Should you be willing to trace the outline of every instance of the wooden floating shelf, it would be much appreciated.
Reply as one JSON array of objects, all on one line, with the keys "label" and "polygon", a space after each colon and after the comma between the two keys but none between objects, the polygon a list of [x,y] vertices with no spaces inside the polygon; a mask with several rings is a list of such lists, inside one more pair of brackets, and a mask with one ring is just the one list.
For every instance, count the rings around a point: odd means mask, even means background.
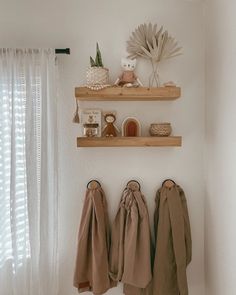
[{"label": "wooden floating shelf", "polygon": [[181,95],[181,87],[165,87],[151,88],[139,87],[135,88],[117,87],[110,87],[100,90],[94,91],[96,90],[91,90],[86,87],[76,87],[75,90],[75,96],[78,100],[85,101],[157,101],[168,101],[178,99]]},{"label": "wooden floating shelf", "polygon": [[84,137],[78,137],[77,140],[77,147],[180,147],[182,144],[182,137],[180,136],[170,136],[168,137],[115,137],[111,138],[101,137],[92,138]]}]

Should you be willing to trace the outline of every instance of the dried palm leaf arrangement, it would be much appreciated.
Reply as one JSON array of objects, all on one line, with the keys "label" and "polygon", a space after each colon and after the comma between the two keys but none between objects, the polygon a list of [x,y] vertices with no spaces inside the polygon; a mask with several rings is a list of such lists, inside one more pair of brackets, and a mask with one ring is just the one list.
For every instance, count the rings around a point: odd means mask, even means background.
[{"label": "dried palm leaf arrangement", "polygon": [[139,25],[131,35],[129,40],[127,42],[127,50],[130,58],[135,58],[142,57],[150,60],[152,67],[152,72],[149,79],[149,87],[151,87],[155,82],[157,87],[160,86],[160,81],[158,69],[158,66],[161,61],[175,57],[182,54],[181,51],[182,47],[178,47],[178,42],[171,36],[169,35],[168,31],[163,31],[163,27],[158,28],[157,24],[150,24],[143,24]]}]

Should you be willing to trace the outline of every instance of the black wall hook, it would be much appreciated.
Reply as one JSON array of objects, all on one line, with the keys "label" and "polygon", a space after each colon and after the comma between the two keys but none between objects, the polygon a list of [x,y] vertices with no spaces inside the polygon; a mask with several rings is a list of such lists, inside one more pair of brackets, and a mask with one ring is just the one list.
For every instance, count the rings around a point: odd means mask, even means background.
[{"label": "black wall hook", "polygon": [[88,190],[91,183],[92,184],[94,181],[97,185],[97,187],[93,187],[95,188],[99,187],[98,186],[101,187],[101,185],[99,181],[97,180],[90,180],[87,185]]},{"label": "black wall hook", "polygon": [[136,180],[130,180],[129,182],[128,180],[127,187],[128,187],[132,189],[131,187],[133,182],[133,187],[135,187],[135,185],[138,185],[138,189],[140,192],[141,188],[141,187],[140,183]]},{"label": "black wall hook", "polygon": [[165,179],[162,183],[162,187],[166,185],[169,189],[171,187],[175,185],[176,185],[175,181],[171,179]]}]

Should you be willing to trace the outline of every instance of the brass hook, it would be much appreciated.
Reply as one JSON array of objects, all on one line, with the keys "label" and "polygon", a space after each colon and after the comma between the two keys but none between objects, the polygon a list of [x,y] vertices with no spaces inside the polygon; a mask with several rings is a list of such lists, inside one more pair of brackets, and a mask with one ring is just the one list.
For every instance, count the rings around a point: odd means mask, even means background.
[{"label": "brass hook", "polygon": [[170,189],[171,188],[176,184],[172,179],[167,179],[163,181],[162,186],[162,187],[165,186],[165,187]]},{"label": "brass hook", "polygon": [[139,182],[135,180],[130,180],[129,182],[128,180],[127,187],[133,191],[135,191],[139,190],[139,191],[141,190],[141,186]]},{"label": "brass hook", "polygon": [[101,185],[99,181],[95,180],[92,180],[88,182],[87,187],[89,189],[98,189],[96,188],[101,187]]}]

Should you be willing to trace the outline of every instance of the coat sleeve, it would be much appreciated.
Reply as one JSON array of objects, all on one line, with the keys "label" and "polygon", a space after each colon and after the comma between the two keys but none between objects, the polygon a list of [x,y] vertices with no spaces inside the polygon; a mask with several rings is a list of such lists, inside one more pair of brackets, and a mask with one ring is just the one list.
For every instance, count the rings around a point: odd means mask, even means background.
[{"label": "coat sleeve", "polygon": [[74,283],[73,283],[76,288],[80,289],[81,284],[87,287],[89,287],[90,286],[88,273],[90,269],[89,270],[88,264],[88,260],[90,256],[89,248],[89,233],[91,232],[90,227],[91,229],[92,209],[92,201],[87,191],[83,207],[79,230],[77,252],[75,269],[74,276]]},{"label": "coat sleeve", "polygon": [[191,262],[192,258],[192,245],[191,230],[189,216],[188,211],[187,202],[184,191],[181,188],[180,190],[180,195],[182,202],[183,213],[184,217],[185,235],[186,254],[186,256],[187,262],[186,260],[187,265]]},{"label": "coat sleeve", "polygon": [[109,262],[109,275],[113,282],[113,286],[114,285],[118,284],[116,283],[121,280],[124,266],[124,231],[125,219],[124,208],[120,206],[116,215],[114,222],[112,226],[111,243],[110,251],[109,256],[110,257]]},{"label": "coat sleeve", "polygon": [[155,242],[156,244],[157,232],[158,227],[159,215],[160,199],[160,190],[158,190],[156,194],[155,203],[156,204],[154,214],[154,232]]}]

